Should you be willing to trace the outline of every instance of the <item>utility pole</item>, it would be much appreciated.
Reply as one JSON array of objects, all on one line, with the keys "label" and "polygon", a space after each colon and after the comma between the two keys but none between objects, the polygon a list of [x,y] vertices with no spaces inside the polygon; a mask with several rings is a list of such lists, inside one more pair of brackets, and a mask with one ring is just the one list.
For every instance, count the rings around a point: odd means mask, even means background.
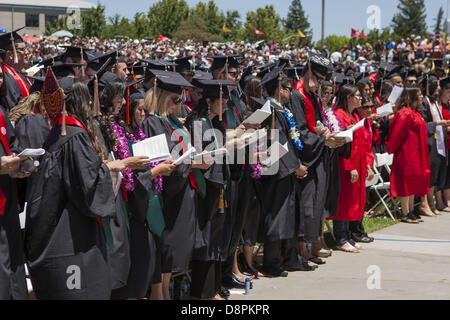
[{"label": "utility pole", "polygon": [[325,0],[322,0],[322,26],[321,43],[322,48],[324,45],[324,38],[325,22]]}]

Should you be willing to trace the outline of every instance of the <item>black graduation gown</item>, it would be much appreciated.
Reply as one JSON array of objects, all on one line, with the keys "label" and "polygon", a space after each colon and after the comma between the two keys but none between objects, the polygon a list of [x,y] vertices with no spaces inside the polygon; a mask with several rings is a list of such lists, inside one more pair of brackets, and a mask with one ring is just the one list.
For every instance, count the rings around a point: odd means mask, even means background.
[{"label": "black graduation gown", "polygon": [[[130,257],[129,224],[121,190],[114,196],[115,216],[109,220],[109,228],[111,232],[112,240],[112,246],[107,246],[108,258],[108,262],[111,272],[111,281],[112,297],[113,299],[115,290],[126,285],[130,269]],[[99,142],[101,147],[104,159],[108,159],[110,153],[104,139],[97,121],[93,120],[93,131]],[[114,184],[112,188],[116,188]]]},{"label": "black graduation gown", "polygon": [[279,142],[282,146],[288,141],[288,153],[283,156],[278,162],[278,171],[272,175],[263,175],[259,182],[261,187],[262,209],[261,221],[264,235],[264,242],[291,239],[295,237],[298,231],[299,225],[299,218],[296,209],[296,200],[298,184],[295,175],[295,171],[300,167],[301,163],[298,153],[289,134],[290,129],[284,116],[279,107],[275,107],[275,128],[279,133]]},{"label": "black graduation gown", "polygon": [[[298,181],[300,188],[297,189],[299,193],[300,217],[301,226],[299,236],[306,242],[316,242],[321,232],[321,222],[324,215],[324,209],[326,201],[328,179],[327,172],[330,160],[328,151],[325,145],[325,138],[317,135],[308,129],[305,114],[305,103],[300,93],[296,90],[292,90],[291,101],[291,109],[296,119],[301,136],[301,140],[304,147],[300,154],[303,163],[308,169],[308,176],[304,179]],[[316,121],[323,121],[320,109],[315,98],[310,96],[314,109],[314,113]]]},{"label": "black graduation gown", "polygon": [[[9,175],[0,175],[0,189],[6,197],[6,202],[4,208],[3,215],[0,215],[0,300],[21,299],[28,299],[28,294],[25,276],[23,246],[22,234],[20,228],[16,192],[14,181]],[[21,151],[18,141],[14,134],[14,130],[2,107],[0,111],[5,119],[6,125],[6,132],[8,136],[8,146],[11,153],[17,153]],[[6,150],[1,142],[0,145],[0,157],[7,156]]]},{"label": "black graduation gown", "polygon": [[[431,174],[430,175],[430,187],[438,187],[439,190],[445,187],[447,166],[446,157],[444,157],[437,152],[437,143],[435,138],[437,126],[433,119],[431,111],[430,106],[426,99],[424,98],[420,107],[421,113],[427,126],[428,141],[428,145],[430,165]],[[444,132],[444,137],[447,138],[447,128],[443,126]],[[446,143],[446,138],[444,142]]]},{"label": "black graduation gown", "polygon": [[[230,211],[231,211],[230,203],[227,198],[228,193],[230,186],[230,175],[229,168],[224,159],[223,163],[214,163],[208,170],[202,170],[206,184],[206,192],[205,197],[198,196],[197,209],[196,232],[196,241],[192,259],[198,261],[212,261],[223,262],[230,256],[228,251],[232,228]],[[197,119],[189,128],[192,137],[195,133],[195,126],[201,123],[201,127],[202,137],[206,137],[205,133],[210,127],[206,120]],[[214,138],[208,139],[201,139],[202,146],[196,147],[198,151],[211,151],[221,146],[214,145]],[[222,189],[222,195],[227,202],[227,207],[222,210],[219,209],[219,200]]]},{"label": "black graduation gown", "polygon": [[42,158],[39,172],[32,176],[32,190],[27,198],[28,206],[25,233],[25,249],[33,287],[38,299],[109,299],[111,292],[111,278],[105,236],[109,219],[115,217],[114,197],[111,178],[108,168],[97,155],[86,132],[80,127],[67,125],[67,136],[61,136],[61,127],[57,126],[50,133],[44,145],[47,152]]},{"label": "black graduation gown", "polygon": [[[163,178],[163,189],[162,193],[165,228],[161,237],[162,273],[180,272],[184,272],[188,270],[194,247],[195,238],[196,210],[196,191],[191,184],[189,179],[190,165],[183,164],[173,171],[171,176]],[[177,137],[171,140],[172,132],[161,118],[151,115],[142,122],[142,131],[149,137],[165,134],[172,157],[176,158],[182,154]]]},{"label": "black graduation gown", "polygon": [[[2,68],[4,75],[4,84],[6,87],[6,92],[5,99],[7,104],[6,107],[7,115],[11,109],[17,105],[22,98],[22,94],[19,85],[13,76],[13,75],[6,71],[6,68]],[[16,70],[15,70],[22,79],[25,86],[26,86],[28,93],[31,86],[26,77]],[[12,69],[12,67],[8,67]]]},{"label": "black graduation gown", "polygon": [[15,133],[17,138],[20,142],[20,145],[24,148],[41,148],[43,145],[50,131],[48,125],[46,121],[41,114],[26,114],[15,123]]},{"label": "black graduation gown", "polygon": [[[26,148],[30,148],[34,149],[42,147],[50,131],[47,123],[43,117],[39,114],[26,114],[15,123],[15,132],[16,136],[20,143],[21,147]],[[17,181],[20,203],[22,207],[25,200],[25,194],[27,186],[28,179],[21,179]]]}]

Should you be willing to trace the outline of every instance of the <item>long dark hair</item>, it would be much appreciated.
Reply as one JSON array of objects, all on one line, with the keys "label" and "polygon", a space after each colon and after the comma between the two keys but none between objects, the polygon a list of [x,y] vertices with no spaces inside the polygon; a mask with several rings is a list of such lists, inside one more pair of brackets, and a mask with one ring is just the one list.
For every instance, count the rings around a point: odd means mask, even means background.
[{"label": "long dark hair", "polygon": [[[413,110],[418,111],[420,108],[420,104],[421,102],[419,98],[421,93],[420,89],[418,88],[404,88],[404,89],[399,99],[399,101],[396,106],[397,111],[403,108],[407,107],[411,107]],[[419,102],[419,104],[415,107],[413,107],[414,102]]]},{"label": "long dark hair", "polygon": [[262,92],[261,88],[257,88],[257,87],[261,81],[259,78],[253,78],[245,84],[244,91],[244,101],[246,105],[246,109],[244,113],[244,117],[246,117],[253,113],[256,105],[256,102],[251,99],[252,97],[261,98],[262,98]]},{"label": "long dark hair", "polygon": [[[185,123],[186,128],[187,127],[192,126],[193,122],[204,117],[207,118],[209,115],[209,107],[207,101],[206,103],[206,98],[209,98],[204,96],[194,105],[192,112],[187,116]],[[220,121],[218,116],[217,116],[212,120],[212,124],[214,128],[219,129],[224,135],[225,133],[225,127],[223,121]],[[213,104],[219,98],[217,98],[210,98],[211,100]]]},{"label": "long dark hair", "polygon": [[337,95],[337,109],[342,109],[346,111],[347,112],[349,112],[348,105],[348,99],[346,99],[350,96],[354,96],[359,91],[357,86],[346,84],[342,86],[341,86]]},{"label": "long dark hair", "polygon": [[115,144],[116,137],[114,136],[113,126],[115,119],[122,128],[126,128],[126,123],[121,119],[117,118],[113,115],[114,107],[113,101],[117,96],[123,97],[125,89],[125,86],[122,82],[116,81],[115,82],[107,83],[100,95],[100,99],[101,111],[102,115],[98,117],[100,128],[103,134],[105,142],[109,145],[109,148],[112,148]]},{"label": "long dark hair", "polygon": [[130,124],[126,124],[126,108],[122,108],[119,114],[119,121],[120,123],[125,125],[124,130],[129,133],[136,137],[137,137],[137,128],[134,127],[133,122],[135,111],[138,106],[140,100],[145,100],[145,96],[139,93],[135,93],[129,96],[129,110]]},{"label": "long dark hair", "polygon": [[92,122],[92,113],[90,103],[90,94],[87,85],[82,82],[77,81],[73,84],[72,88],[66,95],[65,104],[66,102],[66,109],[69,115],[79,120],[85,127],[87,131],[89,137],[95,150],[99,156],[99,158],[103,160],[103,155],[100,144],[94,132]]}]

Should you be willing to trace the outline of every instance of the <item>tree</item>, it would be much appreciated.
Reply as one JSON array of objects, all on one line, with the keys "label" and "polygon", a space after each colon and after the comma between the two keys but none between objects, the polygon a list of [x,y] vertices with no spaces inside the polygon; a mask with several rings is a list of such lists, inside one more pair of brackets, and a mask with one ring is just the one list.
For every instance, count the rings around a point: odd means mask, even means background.
[{"label": "tree", "polygon": [[180,26],[177,32],[173,36],[174,41],[186,40],[190,39],[196,42],[209,41],[221,41],[221,36],[216,34],[212,34],[207,31],[208,27],[207,23],[203,19],[203,18],[197,15],[190,15],[185,21],[181,22]]},{"label": "tree", "polygon": [[[281,24],[280,26],[281,19],[274,9],[273,5],[267,5],[263,8],[258,8],[255,12],[251,11],[247,13],[247,20],[245,24],[245,36],[250,39],[256,40],[256,39],[272,41],[281,41],[285,33],[281,33]],[[258,36],[254,36],[254,28],[258,29],[264,33],[264,35]]]},{"label": "tree", "polygon": [[223,13],[219,9],[213,0],[210,0],[207,4],[203,2],[199,2],[195,8],[191,11],[191,15],[197,15],[203,19],[207,26],[207,32],[213,34],[220,34],[222,31],[222,27],[225,22],[225,17]]},{"label": "tree", "polygon": [[147,16],[143,13],[139,12],[134,15],[134,20],[132,24],[132,37],[141,39],[146,36],[150,34],[149,27],[149,22]]},{"label": "tree", "polygon": [[240,30],[242,27],[241,17],[238,11],[236,10],[232,10],[234,11],[228,11],[226,12],[225,23],[224,21],[225,26],[231,30],[231,32],[229,33],[224,33],[222,37],[226,40],[235,40],[239,39],[238,35]]},{"label": "tree", "polygon": [[[350,46],[350,40],[347,36],[343,36],[331,35],[326,38],[326,43],[327,47],[330,52],[333,52],[340,49],[344,47]],[[320,41],[317,43],[317,47],[321,47],[321,43]]]},{"label": "tree", "polygon": [[153,37],[158,37],[156,36],[163,35],[169,37],[169,38],[173,36],[180,26],[181,22],[187,19],[189,15],[189,8],[187,4],[184,0],[161,0],[153,5],[149,10],[148,14],[149,26],[149,30]]},{"label": "tree", "polygon": [[[439,9],[438,15],[436,19],[436,23],[435,28],[434,30],[435,34],[440,34],[443,29],[443,25],[442,27],[443,21],[444,11],[442,7],[442,5]],[[444,24],[445,26],[445,23]]]},{"label": "tree", "polygon": [[84,37],[88,36],[89,37],[95,36],[100,38],[104,29],[106,25],[105,11],[105,7],[98,3],[96,7],[89,8],[87,12],[82,14],[81,19],[82,17],[82,28],[81,35]]},{"label": "tree", "polygon": [[397,7],[401,11],[394,16],[392,22],[392,26],[395,33],[403,37],[411,36],[411,34],[422,35],[427,34],[426,16],[425,9],[424,0],[399,0],[400,2]]},{"label": "tree", "polygon": [[310,23],[309,23],[304,11],[300,0],[293,0],[289,8],[288,13],[286,20],[283,20],[284,28],[289,32],[293,32],[297,33],[299,29],[307,38],[301,39],[303,44],[310,44],[312,39],[312,32],[310,28]]}]

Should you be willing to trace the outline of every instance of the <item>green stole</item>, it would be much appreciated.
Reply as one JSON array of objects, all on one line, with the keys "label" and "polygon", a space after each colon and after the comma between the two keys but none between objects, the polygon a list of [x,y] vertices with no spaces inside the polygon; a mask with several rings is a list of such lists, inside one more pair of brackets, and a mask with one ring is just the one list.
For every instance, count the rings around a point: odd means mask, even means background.
[{"label": "green stole", "polygon": [[230,96],[230,98],[227,104],[227,110],[225,111],[225,115],[226,129],[234,129],[238,126],[239,126],[243,119],[243,115],[244,111],[241,105],[240,100],[236,97],[234,93],[236,91],[232,91],[229,96]]}]

